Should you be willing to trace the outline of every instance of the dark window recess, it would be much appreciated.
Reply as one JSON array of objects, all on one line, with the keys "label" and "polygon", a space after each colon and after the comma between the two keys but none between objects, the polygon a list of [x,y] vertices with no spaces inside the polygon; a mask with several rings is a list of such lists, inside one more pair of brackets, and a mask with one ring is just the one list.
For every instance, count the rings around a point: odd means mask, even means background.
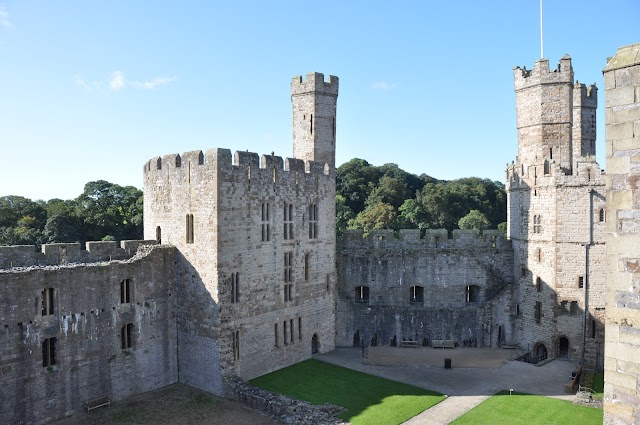
[{"label": "dark window recess", "polygon": [[570,315],[573,316],[577,316],[579,312],[578,303],[577,301],[571,301],[570,306]]},{"label": "dark window recess", "polygon": [[541,322],[542,310],[541,312],[542,303],[538,301],[535,305],[535,322],[536,324],[540,324]]},{"label": "dark window recess", "polygon": [[45,316],[54,314],[54,288],[45,288],[41,294],[42,298],[41,302],[42,308],[42,316]]},{"label": "dark window recess", "polygon": [[270,207],[268,203],[262,203],[261,206],[261,241],[265,242],[270,241]]},{"label": "dark window recess", "polygon": [[239,301],[239,273],[232,273],[231,276],[231,303],[238,303]]},{"label": "dark window recess", "polygon": [[369,300],[369,287],[367,286],[359,286],[355,288],[355,301],[358,302],[368,302]]},{"label": "dark window recess", "polygon": [[43,360],[42,367],[49,367],[57,364],[56,352],[57,346],[57,338],[53,337],[54,338],[48,338],[43,341],[42,346],[42,356]]},{"label": "dark window recess", "polygon": [[578,288],[583,288],[584,286],[584,276],[579,276],[577,280],[578,284]]},{"label": "dark window recess", "polygon": [[121,328],[121,349],[129,349],[133,347],[132,343],[133,337],[133,324],[130,323],[125,325]]},{"label": "dark window recess", "polygon": [[239,331],[235,330],[237,331],[233,331],[231,336],[232,340],[233,359],[235,361],[239,360],[240,356],[239,335]]},{"label": "dark window recess", "polygon": [[536,277],[535,285],[536,287],[536,291],[538,292],[542,292],[542,281],[540,277]]},{"label": "dark window recess", "polygon": [[308,216],[309,216],[308,223],[309,239],[316,239],[318,232],[318,222],[317,224],[318,216],[318,206],[314,204],[309,205],[309,209]]},{"label": "dark window recess", "polygon": [[195,242],[194,241],[194,218],[193,214],[187,214],[186,217],[186,228],[185,233],[186,243],[190,244]]},{"label": "dark window recess", "polygon": [[409,288],[410,290],[410,302],[415,303],[420,303],[424,302],[424,288],[420,286],[413,286]]},{"label": "dark window recess", "polygon": [[130,303],[131,301],[132,283],[130,279],[125,279],[121,281],[120,286],[120,301],[122,304],[126,303]]},{"label": "dark window recess", "polygon": [[467,286],[466,287],[466,296],[465,298],[466,302],[479,302],[480,300],[480,287],[476,285],[469,285]]},{"label": "dark window recess", "polygon": [[284,240],[293,240],[294,238],[293,226],[294,214],[294,209],[293,204],[288,204],[284,203],[284,226],[283,230]]}]

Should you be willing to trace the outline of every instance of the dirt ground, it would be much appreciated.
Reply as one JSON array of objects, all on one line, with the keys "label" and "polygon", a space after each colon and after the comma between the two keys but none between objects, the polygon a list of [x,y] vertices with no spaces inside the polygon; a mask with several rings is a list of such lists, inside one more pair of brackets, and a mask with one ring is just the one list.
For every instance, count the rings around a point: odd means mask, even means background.
[{"label": "dirt ground", "polygon": [[159,424],[172,425],[184,425],[191,424],[214,425],[222,424],[227,425],[272,425],[277,423],[268,417],[247,408],[237,403],[217,397],[185,385],[179,384],[174,384],[157,390],[134,396],[124,400],[113,403],[110,407],[99,408],[87,413],[77,415],[54,422],[55,425],[155,425]]}]

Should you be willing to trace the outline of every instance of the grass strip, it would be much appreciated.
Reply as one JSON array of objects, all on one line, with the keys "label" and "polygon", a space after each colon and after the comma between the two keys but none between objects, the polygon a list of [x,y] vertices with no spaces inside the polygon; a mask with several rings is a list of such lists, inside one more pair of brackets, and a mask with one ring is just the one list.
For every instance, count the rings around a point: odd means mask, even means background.
[{"label": "grass strip", "polygon": [[316,360],[311,359],[251,380],[252,385],[314,404],[331,403],[348,409],[338,417],[355,425],[366,424],[400,424],[443,400],[444,396],[438,393],[345,368]]}]

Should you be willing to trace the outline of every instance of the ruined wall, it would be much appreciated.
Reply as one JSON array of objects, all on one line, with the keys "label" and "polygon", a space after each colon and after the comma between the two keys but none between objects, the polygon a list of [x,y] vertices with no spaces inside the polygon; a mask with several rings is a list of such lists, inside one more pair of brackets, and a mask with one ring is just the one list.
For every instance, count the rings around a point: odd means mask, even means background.
[{"label": "ruined wall", "polygon": [[[511,312],[515,306],[511,305],[510,291],[513,280],[513,250],[500,231],[486,231],[479,237],[474,231],[454,230],[452,239],[448,239],[446,230],[428,230],[424,238],[420,238],[420,230],[400,230],[400,237],[396,240],[393,231],[373,231],[368,238],[362,239],[362,231],[349,231],[337,244],[338,275],[336,334],[336,344],[340,346],[363,345],[390,345],[394,339],[399,345],[402,340],[417,340],[429,345],[432,339],[454,339],[459,345],[472,344],[483,347],[498,346],[498,333],[501,342],[512,342]],[[362,297],[360,286],[367,286],[368,300]],[[414,286],[422,287],[422,297],[415,297]],[[468,299],[468,286],[474,286],[472,293]]]},{"label": "ruined wall", "polygon": [[[174,247],[145,247],[139,254],[128,260],[88,264],[25,267],[0,270],[0,285],[3,294],[0,300],[0,375],[2,379],[0,390],[0,423],[44,423],[83,411],[84,401],[103,396],[116,400],[164,386],[177,381],[174,279],[175,274]],[[128,348],[122,349],[122,329],[128,324],[132,325]],[[122,302],[121,284],[126,278],[130,282],[129,302]],[[44,311],[43,298],[45,290],[50,290],[53,298]],[[43,345],[55,337],[53,357]]]},{"label": "ruined wall", "polygon": [[604,424],[625,424],[640,423],[640,221],[640,191],[637,186],[640,179],[640,43],[620,48],[604,69],[606,117],[607,197],[607,250],[605,379]]}]

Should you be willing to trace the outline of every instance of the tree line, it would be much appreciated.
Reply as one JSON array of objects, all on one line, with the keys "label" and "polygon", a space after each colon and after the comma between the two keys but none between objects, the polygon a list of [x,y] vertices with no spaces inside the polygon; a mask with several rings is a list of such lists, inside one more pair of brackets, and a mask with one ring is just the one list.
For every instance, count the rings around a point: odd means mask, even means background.
[{"label": "tree line", "polygon": [[336,224],[338,236],[346,229],[362,229],[366,233],[374,229],[446,229],[451,230],[459,228],[481,230],[491,228],[499,228],[506,231],[506,195],[503,183],[480,178],[463,178],[449,181],[436,179],[425,174],[417,175],[406,172],[394,164],[375,166],[362,159],[355,158],[337,168],[336,185]]},{"label": "tree line", "polygon": [[[449,181],[436,179],[425,174],[417,175],[404,171],[395,164],[373,165],[362,159],[355,158],[337,168],[336,185],[336,230],[339,236],[347,229],[363,229],[366,233],[374,229],[454,229],[458,228],[469,229],[506,228],[506,194],[502,183],[480,178],[465,178]],[[0,245],[35,245],[47,243],[85,242],[95,240],[143,239],[143,192],[132,186],[121,186],[103,180],[88,182],[79,196],[71,200],[52,199],[47,201],[35,201],[19,196],[0,196]]]},{"label": "tree line", "polygon": [[34,201],[24,197],[11,195],[0,197],[0,245],[36,245],[46,243],[58,243],[81,242],[100,240],[116,240],[143,239],[143,192],[132,186],[121,186],[103,180],[87,182],[81,195],[71,200],[52,199],[47,201],[40,200]]}]

